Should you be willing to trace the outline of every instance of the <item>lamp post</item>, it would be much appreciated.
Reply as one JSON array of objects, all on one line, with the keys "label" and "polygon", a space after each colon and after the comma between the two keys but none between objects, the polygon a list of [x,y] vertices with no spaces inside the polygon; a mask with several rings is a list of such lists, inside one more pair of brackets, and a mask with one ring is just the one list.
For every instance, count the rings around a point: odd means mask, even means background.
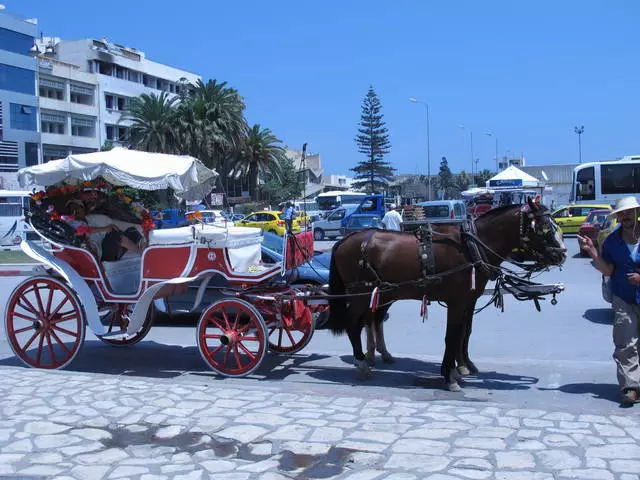
[{"label": "lamp post", "polygon": [[411,102],[420,104],[425,107],[426,115],[426,128],[427,150],[427,188],[428,186],[427,195],[427,200],[431,200],[431,185],[430,162],[430,135],[429,112],[429,107],[428,103],[420,101],[413,97],[407,99]]},{"label": "lamp post", "polygon": [[[471,162],[471,167],[472,178],[475,183],[475,179],[473,177],[475,158],[473,144],[473,133],[474,132],[470,131],[470,142]],[[459,128],[463,130],[467,128],[463,125],[459,125]]]},{"label": "lamp post", "polygon": [[495,154],[496,168],[496,172],[500,171],[499,170],[498,142],[498,138],[496,134],[492,131],[489,131],[485,133],[487,134],[485,135],[494,137],[495,141]]},{"label": "lamp post", "polygon": [[574,128],[574,132],[578,135],[579,153],[579,164],[581,164],[581,136],[584,132],[584,127],[583,125],[579,127],[575,126]]},{"label": "lamp post", "polygon": [[34,40],[33,46],[28,51],[28,55],[34,58],[35,64],[35,95],[37,104],[36,111],[36,123],[37,121],[36,129],[38,133],[38,163],[44,163],[44,154],[41,133],[41,125],[40,110],[39,106],[40,102],[39,85],[39,60],[42,54]]}]

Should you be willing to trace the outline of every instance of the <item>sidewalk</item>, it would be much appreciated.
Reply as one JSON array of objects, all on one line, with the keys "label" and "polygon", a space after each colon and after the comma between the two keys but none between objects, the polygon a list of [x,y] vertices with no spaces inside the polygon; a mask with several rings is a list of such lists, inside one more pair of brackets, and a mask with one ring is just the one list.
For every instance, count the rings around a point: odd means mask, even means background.
[{"label": "sidewalk", "polygon": [[293,479],[329,478],[356,480],[470,479],[538,480],[559,478],[636,480],[640,471],[640,408],[622,409],[616,415],[593,415],[532,409],[514,409],[486,402],[414,401],[395,388],[382,395],[364,387],[332,389],[330,385],[294,386],[283,382],[266,381],[257,387],[238,380],[213,378],[205,385],[158,378],[140,378],[60,371],[50,372],[0,366],[0,475],[39,476],[84,479],[115,478],[156,479]]}]

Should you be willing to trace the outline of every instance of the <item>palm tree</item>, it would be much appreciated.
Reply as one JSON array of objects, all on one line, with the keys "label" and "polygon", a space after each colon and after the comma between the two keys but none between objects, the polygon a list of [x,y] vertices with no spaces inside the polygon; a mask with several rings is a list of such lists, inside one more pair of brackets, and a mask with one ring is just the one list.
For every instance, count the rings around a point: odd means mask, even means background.
[{"label": "palm tree", "polygon": [[178,127],[181,149],[185,152],[197,157],[210,167],[221,169],[225,175],[227,168],[224,159],[240,148],[247,129],[247,125],[244,115],[245,104],[242,98],[235,89],[227,87],[226,81],[219,83],[215,80],[209,80],[206,84],[199,80],[194,86],[190,95],[187,99],[183,100],[178,108]]},{"label": "palm tree", "polygon": [[175,108],[176,98],[170,98],[165,91],[159,95],[153,94],[143,94],[139,97],[133,99],[128,109],[123,115],[124,119],[132,120],[131,133],[131,147],[149,152],[170,153],[177,153],[178,142],[175,133],[176,112]]},{"label": "palm tree", "polygon": [[259,124],[255,124],[248,132],[244,141],[236,156],[232,166],[234,175],[248,175],[250,192],[253,200],[256,200],[258,179],[260,174],[266,175],[270,175],[276,178],[280,178],[280,166],[285,156],[285,150],[281,145],[281,140],[274,136],[270,129],[262,129]]}]

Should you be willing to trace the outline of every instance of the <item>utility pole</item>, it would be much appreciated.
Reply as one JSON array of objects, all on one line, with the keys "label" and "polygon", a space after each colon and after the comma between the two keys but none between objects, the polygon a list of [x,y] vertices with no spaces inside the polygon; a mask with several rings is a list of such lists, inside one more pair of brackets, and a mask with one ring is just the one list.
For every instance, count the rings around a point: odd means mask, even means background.
[{"label": "utility pole", "polygon": [[579,153],[579,164],[581,164],[582,163],[581,158],[581,136],[584,132],[584,127],[583,125],[579,127],[574,127],[574,132],[578,135]]}]

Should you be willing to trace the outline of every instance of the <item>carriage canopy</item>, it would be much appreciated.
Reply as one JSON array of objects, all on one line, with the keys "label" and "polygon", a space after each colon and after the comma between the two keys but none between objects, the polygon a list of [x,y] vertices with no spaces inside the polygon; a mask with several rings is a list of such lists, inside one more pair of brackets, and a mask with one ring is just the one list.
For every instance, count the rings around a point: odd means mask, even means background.
[{"label": "carriage canopy", "polygon": [[21,187],[48,186],[62,182],[69,183],[89,181],[101,177],[113,185],[124,186],[145,190],[161,190],[169,188],[174,189],[177,195],[187,200],[200,200],[210,193],[214,186],[217,174],[214,170],[208,168],[200,161],[194,157],[144,152],[119,148],[115,148],[109,151],[72,155],[63,159],[51,161],[40,165],[24,168],[18,172],[18,179]]}]

